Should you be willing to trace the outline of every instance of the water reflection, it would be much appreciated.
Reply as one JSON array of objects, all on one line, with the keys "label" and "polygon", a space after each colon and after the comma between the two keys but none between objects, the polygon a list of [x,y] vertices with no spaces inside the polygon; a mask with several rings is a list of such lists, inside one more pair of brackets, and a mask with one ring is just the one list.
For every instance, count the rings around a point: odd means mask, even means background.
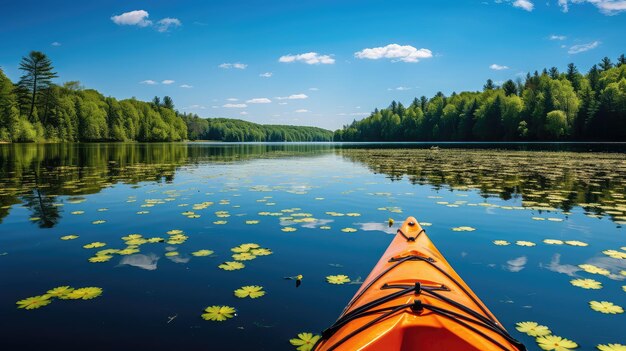
[{"label": "water reflection", "polygon": [[506,266],[504,266],[505,269],[511,272],[519,272],[524,269],[526,264],[527,264],[527,258],[526,256],[523,256],[509,260],[506,262]]},{"label": "water reflection", "polygon": [[540,264],[540,267],[545,268],[554,272],[564,274],[573,277],[578,275],[574,274],[582,270],[578,267],[570,264],[560,264],[561,254],[555,253],[552,257],[551,261],[548,265]]},{"label": "water reflection", "polygon": [[140,268],[146,270],[157,270],[157,264],[159,257],[153,253],[148,255],[141,254],[137,254],[126,256],[121,259],[119,263],[120,266],[126,265]]},{"label": "water reflection", "polygon": [[559,210],[567,214],[576,206],[582,206],[589,217],[599,217],[608,216],[618,224],[626,224],[626,153],[563,152],[480,149],[431,149],[427,148],[399,149],[352,148],[350,149],[337,149],[337,153],[347,159],[364,164],[373,172],[386,174],[391,181],[407,180],[414,184],[429,185],[437,189],[448,188],[452,190],[478,190],[484,198],[496,196],[504,200],[519,199],[523,207],[542,211],[552,211]]},{"label": "water reflection", "polygon": [[63,215],[64,201],[74,201],[70,197],[97,193],[105,188],[117,183],[136,184],[142,182],[171,183],[174,179],[177,168],[184,166],[192,166],[207,163],[220,163],[239,162],[252,159],[319,155],[332,149],[329,144],[209,144],[157,143],[153,144],[125,143],[100,143],[96,144],[16,144],[0,145],[0,224],[14,206],[20,204],[29,209],[31,220],[42,228],[50,228],[55,226]]},{"label": "water reflection", "polygon": [[[485,198],[495,196],[505,200],[518,199],[523,207],[540,211],[561,211],[567,214],[579,205],[590,218],[607,216],[620,225],[626,223],[626,154],[605,152],[532,151],[499,149],[451,148],[431,149],[422,145],[400,144],[391,149],[385,144],[273,144],[261,143],[239,144],[217,143],[111,144],[20,144],[0,145],[0,223],[17,204],[29,209],[31,222],[43,228],[53,227],[63,218],[65,203],[74,201],[77,196],[97,193],[117,183],[134,184],[139,186],[139,182],[171,183],[180,167],[187,168],[209,163],[222,164],[267,158],[307,157],[336,154],[346,160],[367,166],[372,172],[385,174],[393,181],[405,179],[414,184],[430,185],[436,189],[466,190],[475,189]],[[288,191],[297,194],[311,190],[310,185],[287,185]]]}]

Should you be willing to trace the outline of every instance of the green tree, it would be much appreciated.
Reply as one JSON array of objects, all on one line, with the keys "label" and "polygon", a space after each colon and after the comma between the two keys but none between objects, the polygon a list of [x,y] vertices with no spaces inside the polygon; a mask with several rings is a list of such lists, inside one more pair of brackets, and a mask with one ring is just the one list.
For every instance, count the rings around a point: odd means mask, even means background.
[{"label": "green tree", "polygon": [[551,67],[549,71],[549,74],[550,78],[554,79],[558,79],[559,77],[559,72],[557,68],[555,67]]},{"label": "green tree", "polygon": [[52,83],[52,79],[57,78],[56,72],[53,72],[52,64],[49,58],[41,52],[37,51],[31,51],[28,56],[22,58],[20,65],[20,69],[25,73],[20,77],[19,86],[30,95],[30,106],[28,115],[28,119],[32,121],[37,99],[42,90],[49,88]]},{"label": "green tree", "polygon": [[17,107],[17,97],[14,92],[13,85],[9,79],[5,75],[1,68],[0,71],[0,141],[8,141],[17,140],[16,137],[21,134],[19,130],[20,126],[20,120],[19,111]]},{"label": "green tree", "polygon": [[607,71],[613,67],[613,65],[609,57],[604,57],[600,63],[600,69],[603,71]]},{"label": "green tree", "polygon": [[579,91],[580,89],[580,82],[582,78],[576,67],[573,63],[569,63],[567,67],[566,77],[567,79],[572,85],[575,91]]},{"label": "green tree", "polygon": [[517,86],[513,81],[509,79],[504,83],[502,87],[504,91],[506,96],[515,95],[518,93]]},{"label": "green tree", "polygon": [[172,110],[174,110],[174,104],[172,98],[168,96],[164,96],[163,101],[163,107]]},{"label": "green tree", "polygon": [[476,112],[476,122],[473,133],[475,135],[481,140],[488,141],[499,141],[503,139],[502,112],[501,108],[502,102],[502,98],[500,94],[496,94],[495,96],[488,99]]},{"label": "green tree", "polygon": [[486,83],[483,87],[484,92],[485,91],[490,90],[494,90],[496,88],[492,80],[493,79],[488,79]]},{"label": "green tree", "polygon": [[555,110],[548,113],[546,117],[546,133],[555,140],[557,140],[568,133],[568,127],[567,116],[565,112],[559,110]]}]

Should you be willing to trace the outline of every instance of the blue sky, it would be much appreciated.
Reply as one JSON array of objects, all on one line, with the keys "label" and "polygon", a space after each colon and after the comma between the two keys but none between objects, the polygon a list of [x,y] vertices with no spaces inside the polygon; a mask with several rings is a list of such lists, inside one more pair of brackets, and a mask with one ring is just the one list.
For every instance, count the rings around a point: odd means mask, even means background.
[{"label": "blue sky", "polygon": [[79,80],[84,85],[120,99],[134,97],[147,101],[154,96],[171,95],[178,110],[197,113],[204,117],[231,117],[262,123],[310,125],[333,129],[365,116],[376,107],[385,107],[394,99],[408,104],[416,96],[480,89],[488,77],[498,82],[546,67],[555,66],[562,70],[573,61],[583,72],[606,55],[614,59],[626,50],[626,0],[548,0],[378,1],[360,0],[236,1],[200,0],[66,1],[0,0],[0,65],[10,78],[17,81],[19,59],[32,50],[41,50],[50,56],[60,76],[59,81]]}]

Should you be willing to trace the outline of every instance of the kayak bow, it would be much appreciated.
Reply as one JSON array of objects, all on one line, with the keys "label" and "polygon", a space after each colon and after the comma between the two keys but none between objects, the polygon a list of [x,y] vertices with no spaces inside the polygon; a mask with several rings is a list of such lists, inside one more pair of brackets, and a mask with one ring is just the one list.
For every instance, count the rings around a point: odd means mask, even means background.
[{"label": "kayak bow", "polygon": [[374,351],[417,350],[423,351],[438,350],[452,351],[489,350],[524,351],[524,345],[512,338],[488,309],[453,269],[430,240],[415,218],[409,217],[397,232],[393,241],[336,322],[322,333],[322,337],[313,349],[317,351],[346,350]]}]

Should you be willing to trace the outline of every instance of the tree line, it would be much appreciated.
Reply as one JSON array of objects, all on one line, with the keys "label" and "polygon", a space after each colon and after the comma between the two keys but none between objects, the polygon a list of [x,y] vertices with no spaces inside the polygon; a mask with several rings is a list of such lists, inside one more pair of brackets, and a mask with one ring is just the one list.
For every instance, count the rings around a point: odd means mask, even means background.
[{"label": "tree line", "polygon": [[203,119],[194,114],[183,114],[182,117],[186,123],[188,128],[188,135],[190,140],[218,140],[232,142],[278,142],[285,141],[289,142],[304,141],[312,142],[333,140],[333,132],[325,129],[314,127],[283,125],[263,125],[237,119],[215,118]]},{"label": "tree line", "polygon": [[133,98],[119,101],[111,97],[106,97],[95,90],[83,88],[79,82],[73,81],[60,85],[54,84],[52,80],[58,77],[49,58],[41,52],[34,51],[20,61],[20,69],[23,73],[16,85],[12,83],[0,69],[0,141],[21,142],[55,141],[172,141],[187,139],[186,125],[174,109],[170,98],[165,97],[163,103],[158,99],[150,103],[139,101]]},{"label": "tree line", "polygon": [[150,102],[145,102],[134,99],[117,100],[112,97],[107,97],[92,89],[86,89],[76,80],[57,85],[52,81],[58,77],[50,60],[44,53],[33,51],[21,59],[20,68],[23,74],[17,83],[13,83],[0,68],[0,142],[34,142],[143,141],[150,142],[206,139],[221,141],[332,141],[332,132],[320,128],[273,125],[260,125],[248,122],[221,118],[211,119],[202,119],[196,115],[181,113],[176,110],[172,99],[167,96],[162,98],[156,97]]},{"label": "tree line", "polygon": [[499,87],[489,78],[481,91],[453,93],[449,97],[440,92],[430,99],[424,96],[414,99],[408,107],[394,100],[387,109],[376,110],[368,117],[345,126],[334,133],[334,141],[622,141],[626,140],[626,58],[622,54],[615,65],[607,56],[583,75],[572,62],[567,67],[566,72],[561,72],[555,67],[526,75],[525,79],[508,80]]}]

